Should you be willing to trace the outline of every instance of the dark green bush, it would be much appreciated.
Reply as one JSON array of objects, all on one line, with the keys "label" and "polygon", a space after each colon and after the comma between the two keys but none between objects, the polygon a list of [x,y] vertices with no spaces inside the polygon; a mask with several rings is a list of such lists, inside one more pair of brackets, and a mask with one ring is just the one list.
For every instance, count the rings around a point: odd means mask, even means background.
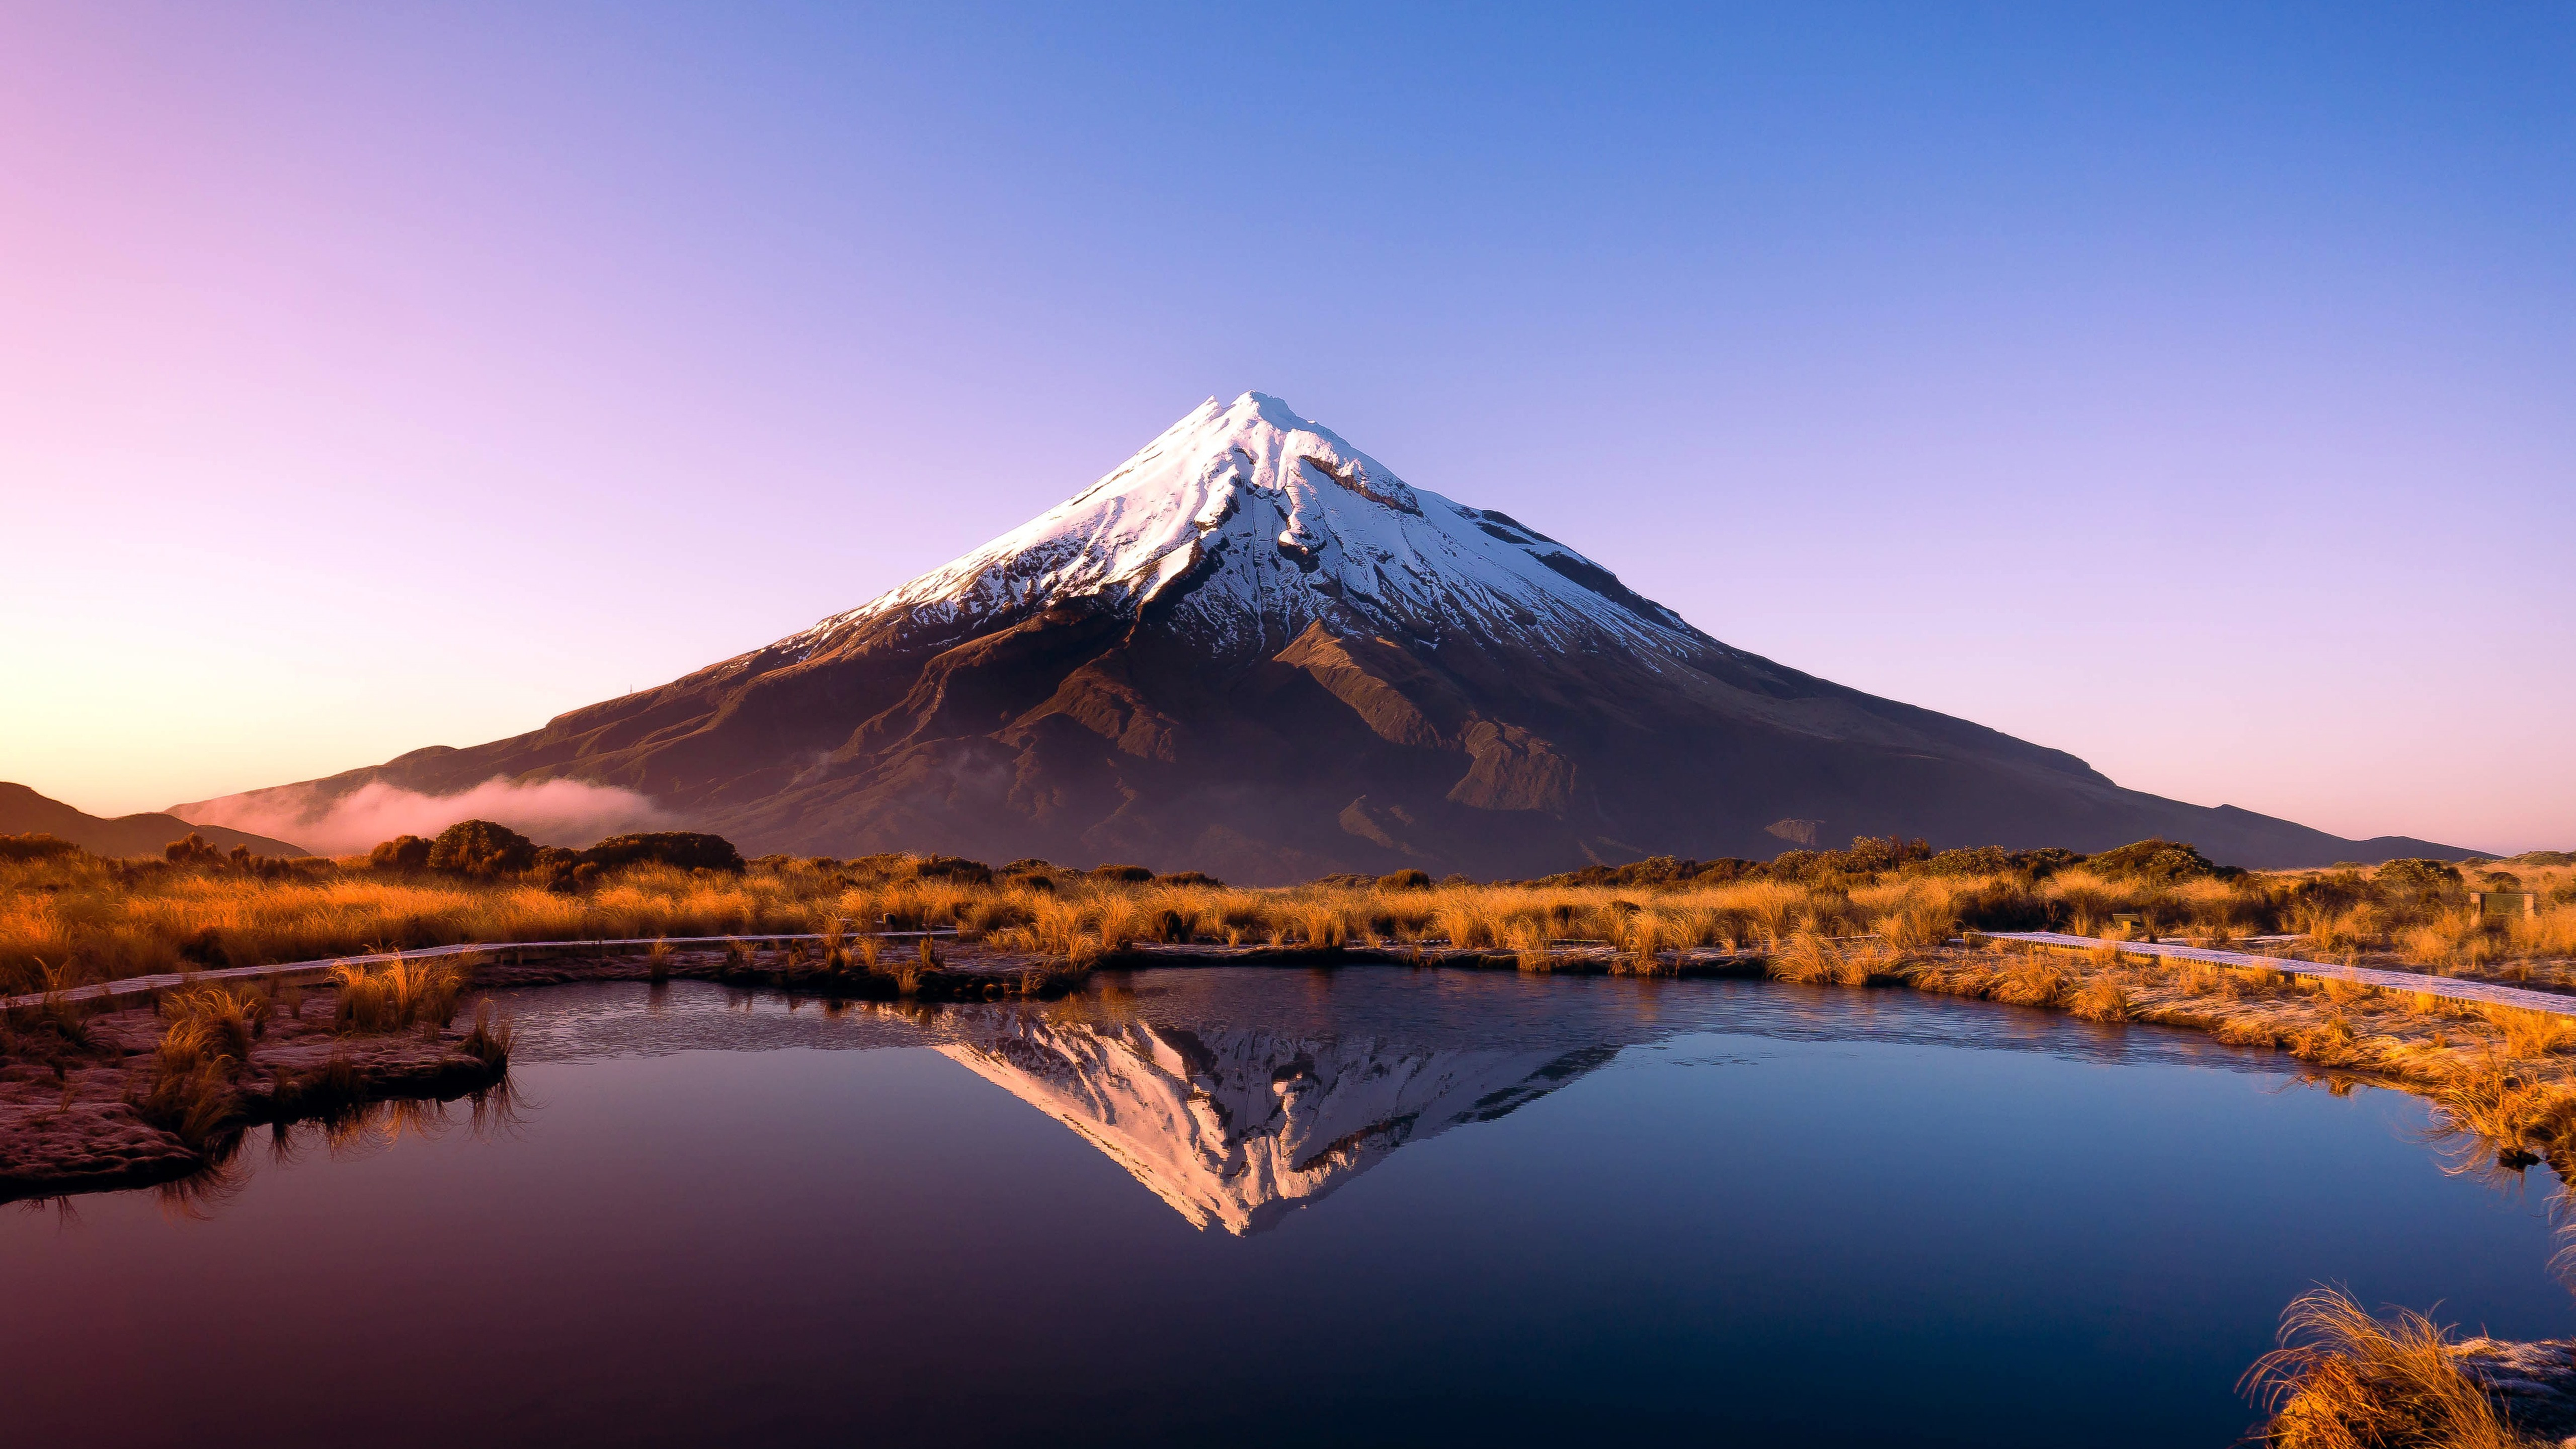
[{"label": "dark green bush", "polygon": [[2035,878],[2044,877],[2062,869],[2084,863],[2087,857],[2076,852],[2060,847],[2049,846],[2013,853],[2011,858],[2015,868],[2028,872]]},{"label": "dark green bush", "polygon": [[171,864],[194,866],[220,866],[226,859],[224,852],[205,841],[199,833],[192,831],[182,839],[168,843],[165,847],[164,859]]},{"label": "dark green bush", "polygon": [[708,869],[739,873],[748,867],[736,847],[721,836],[696,832],[652,832],[612,836],[577,854],[579,859],[608,871],[647,861],[683,869]]},{"label": "dark green bush", "polygon": [[934,855],[917,860],[912,867],[916,878],[935,879],[942,878],[974,885],[988,884],[995,874],[987,864],[967,858]]},{"label": "dark green bush", "polygon": [[2093,855],[2084,862],[2088,869],[2107,877],[2126,877],[2158,884],[2216,876],[2222,872],[2191,845],[2151,838]]},{"label": "dark green bush", "polygon": [[433,841],[427,864],[432,869],[481,878],[525,871],[535,863],[536,847],[528,838],[497,823],[485,820],[467,820],[448,827]]},{"label": "dark green bush", "polygon": [[2005,874],[2014,868],[2012,854],[1998,845],[1942,851],[1933,855],[1921,864],[1923,873],[1939,876],[1963,876]]},{"label": "dark green bush", "polygon": [[2461,885],[2463,876],[2455,866],[2437,860],[2413,858],[2401,858],[2384,862],[2374,873],[2373,884],[2382,893],[2403,899],[2442,894]]},{"label": "dark green bush", "polygon": [[47,833],[39,832],[0,836],[0,860],[13,862],[50,860],[82,853],[78,846]]},{"label": "dark green bush", "polygon": [[2023,886],[2009,881],[1987,883],[1972,894],[1956,898],[1954,905],[1959,922],[1964,929],[1992,931],[2022,931],[2046,929],[2052,924],[2050,902]]},{"label": "dark green bush", "polygon": [[405,873],[417,872],[428,868],[433,844],[429,839],[413,834],[404,834],[378,844],[370,853],[368,864],[371,870]]}]

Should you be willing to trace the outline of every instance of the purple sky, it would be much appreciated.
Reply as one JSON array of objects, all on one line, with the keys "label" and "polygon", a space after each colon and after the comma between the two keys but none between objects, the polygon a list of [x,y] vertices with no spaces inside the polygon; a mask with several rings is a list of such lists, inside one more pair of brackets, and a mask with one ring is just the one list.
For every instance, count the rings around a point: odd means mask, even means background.
[{"label": "purple sky", "polygon": [[2127,785],[2364,835],[2396,831],[2495,850],[2576,844],[2576,13],[2565,7],[1861,8],[1598,16],[1452,9],[992,8],[18,6],[0,12],[0,680],[0,774],[98,812],[140,810],[498,736],[769,641],[942,563],[1085,486],[1207,395],[1272,391],[1420,484],[1544,528],[1733,645],[2077,753]]}]

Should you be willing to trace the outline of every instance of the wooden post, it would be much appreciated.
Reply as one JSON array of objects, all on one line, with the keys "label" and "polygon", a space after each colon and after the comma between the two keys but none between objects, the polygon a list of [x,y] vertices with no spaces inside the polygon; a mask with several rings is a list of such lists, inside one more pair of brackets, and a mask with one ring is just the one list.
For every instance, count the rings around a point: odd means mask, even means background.
[{"label": "wooden post", "polygon": [[2521,890],[2480,890],[2469,892],[2469,899],[2473,910],[2482,917],[2536,917],[2538,913],[2538,896],[2536,892]]}]

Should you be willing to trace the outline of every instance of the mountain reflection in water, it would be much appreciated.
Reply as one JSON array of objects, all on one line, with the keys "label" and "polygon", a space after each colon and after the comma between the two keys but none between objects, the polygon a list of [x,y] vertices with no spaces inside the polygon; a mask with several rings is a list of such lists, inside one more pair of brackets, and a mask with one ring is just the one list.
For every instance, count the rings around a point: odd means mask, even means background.
[{"label": "mountain reflection in water", "polygon": [[953,1041],[936,1050],[1082,1135],[1194,1225],[1247,1235],[1322,1197],[1408,1142],[1426,1139],[1460,1123],[1496,1119],[1608,1061],[1618,1048],[1600,1044],[1571,1050],[1400,1049],[1373,1040],[1294,1036],[1263,1030],[1193,1030],[1134,1021],[1105,1028],[1005,1009],[952,1012]]},{"label": "mountain reflection in water", "polygon": [[1463,1124],[1496,1119],[1610,1062],[1622,1051],[1709,1030],[1786,1039],[1876,1041],[2026,1051],[2108,1062],[2179,1062],[2278,1073],[2288,1064],[2179,1033],[2092,1027],[2054,1014],[1951,1000],[1736,983],[1534,978],[1513,974],[1366,969],[1356,978],[1329,971],[1242,968],[1103,974],[1089,993],[1055,1002],[929,1007],[897,1003],[826,1003],[768,992],[699,987],[637,996],[630,987],[552,987],[516,994],[522,1061],[572,1060],[695,1049],[868,1049],[927,1046],[1076,1132],[1193,1224],[1242,1236],[1258,1233],[1384,1160],[1396,1149]]}]

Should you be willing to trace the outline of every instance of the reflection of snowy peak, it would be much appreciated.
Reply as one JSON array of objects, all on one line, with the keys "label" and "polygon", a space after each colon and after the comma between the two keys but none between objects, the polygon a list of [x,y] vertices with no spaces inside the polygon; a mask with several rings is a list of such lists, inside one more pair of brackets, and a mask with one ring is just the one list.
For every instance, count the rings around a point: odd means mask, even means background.
[{"label": "reflection of snowy peak", "polygon": [[821,650],[877,619],[904,613],[920,629],[982,629],[1068,605],[1105,608],[1133,617],[1159,607],[1184,631],[1219,646],[1281,647],[1312,623],[1433,643],[1460,627],[1562,649],[1605,634],[1657,649],[1698,652],[1712,643],[1670,611],[1629,591],[1606,569],[1498,512],[1476,510],[1412,487],[1329,430],[1299,417],[1277,398],[1248,392],[1227,406],[1210,399],[1093,487],[981,549],[790,641]]},{"label": "reflection of snowy peak", "polygon": [[1318,1199],[1407,1142],[1432,1136],[1460,1122],[1495,1118],[1605,1061],[1611,1051],[1390,1051],[1365,1042],[1304,1040],[1257,1031],[1198,1033],[1133,1024],[1109,1031],[1001,1011],[980,1022],[958,1021],[962,1042],[938,1050],[1083,1135],[1199,1228],[1217,1224],[1238,1235],[1269,1227],[1282,1213]]}]

